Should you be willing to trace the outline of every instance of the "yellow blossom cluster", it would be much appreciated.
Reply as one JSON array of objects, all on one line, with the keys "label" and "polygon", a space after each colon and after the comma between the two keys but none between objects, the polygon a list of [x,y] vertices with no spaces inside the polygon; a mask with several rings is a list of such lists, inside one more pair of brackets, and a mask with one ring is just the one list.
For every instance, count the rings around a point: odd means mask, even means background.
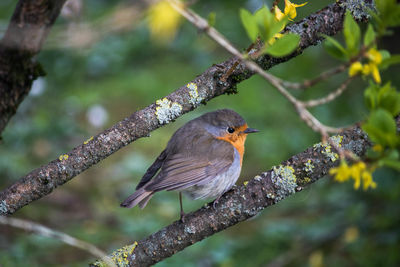
[{"label": "yellow blossom cluster", "polygon": [[373,78],[376,83],[381,83],[381,79],[380,74],[378,69],[378,65],[382,63],[382,57],[381,53],[374,48],[370,48],[366,54],[366,58],[368,58],[369,62],[365,64],[363,64],[359,61],[353,62],[349,69],[349,76],[352,77],[358,74],[361,74],[365,76],[372,75]]},{"label": "yellow blossom cluster", "polygon": [[[280,21],[287,17],[289,20],[293,20],[297,15],[296,7],[301,7],[307,4],[307,2],[304,3],[299,5],[291,3],[289,0],[285,0],[285,5],[284,12],[282,12],[280,8],[276,5],[274,7],[274,14],[276,21]],[[282,37],[284,35],[280,33],[276,33],[273,38],[272,38],[267,42],[271,45],[278,39]],[[282,31],[286,25],[282,25],[282,28],[279,30]]]},{"label": "yellow blossom cluster", "polygon": [[159,1],[151,6],[148,11],[148,23],[149,27],[152,37],[160,41],[166,42],[170,41],[174,38],[179,25],[181,22],[181,17],[179,13],[166,1]]},{"label": "yellow blossom cluster", "polygon": [[297,15],[296,7],[301,7],[307,4],[307,2],[298,5],[296,4],[291,3],[289,0],[285,0],[285,5],[284,12],[281,11],[277,5],[275,5],[274,10],[276,20],[281,21],[283,18],[287,16],[289,19],[290,20],[294,19]]},{"label": "yellow blossom cluster", "polygon": [[340,182],[344,182],[350,179],[354,179],[354,189],[359,189],[362,181],[363,185],[363,190],[367,190],[369,188],[376,188],[376,184],[372,178],[372,173],[374,168],[367,168],[367,166],[364,162],[360,161],[355,163],[350,166],[345,162],[347,161],[342,160],[339,166],[334,168],[330,169],[329,174],[333,176],[336,181]]}]

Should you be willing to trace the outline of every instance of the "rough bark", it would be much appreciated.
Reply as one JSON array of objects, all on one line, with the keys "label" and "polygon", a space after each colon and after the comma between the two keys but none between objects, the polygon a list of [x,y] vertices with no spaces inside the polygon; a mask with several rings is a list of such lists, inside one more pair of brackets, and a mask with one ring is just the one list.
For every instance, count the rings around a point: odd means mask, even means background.
[{"label": "rough bark", "polygon": [[[141,240],[113,252],[109,257],[119,266],[148,266],[156,263],[207,237],[252,217],[261,212],[264,208],[273,205],[294,193],[299,191],[325,176],[331,168],[339,163],[338,155],[328,147],[317,143],[303,152],[294,156],[268,171],[256,176],[243,185],[236,187],[222,196],[214,210],[212,203],[189,214],[185,217],[185,222],[177,221]],[[341,147],[352,151],[359,156],[363,156],[371,145],[366,134],[357,126],[333,138],[334,142]],[[98,261],[90,266],[102,266],[102,262]],[[400,120],[398,116],[396,125],[400,126]]]},{"label": "rough bark", "polygon": [[40,65],[32,59],[41,49],[44,41],[49,33],[51,27],[58,16],[63,5],[66,0],[20,0],[17,5],[6,32],[0,43],[0,133],[3,131],[11,117],[15,114],[18,107],[31,88],[33,81],[44,73]]},{"label": "rough bark", "polygon": [[[48,194],[58,186],[63,184],[82,172],[118,150],[139,138],[148,136],[150,132],[194,109],[199,105],[208,101],[217,96],[236,92],[236,84],[254,75],[241,62],[224,82],[219,78],[237,62],[237,58],[232,58],[226,61],[211,67],[188,84],[178,89],[162,99],[134,113],[128,117],[65,154],[43,166],[39,167],[20,179],[0,193],[0,214],[12,214],[24,206]],[[301,53],[307,47],[318,44],[322,38],[321,34],[333,35],[342,29],[343,17],[347,7],[341,2],[337,2],[288,27],[288,31],[296,32],[301,38],[299,49],[290,56],[278,59],[264,56],[256,60],[264,69],[268,69],[277,64],[287,61]]]}]

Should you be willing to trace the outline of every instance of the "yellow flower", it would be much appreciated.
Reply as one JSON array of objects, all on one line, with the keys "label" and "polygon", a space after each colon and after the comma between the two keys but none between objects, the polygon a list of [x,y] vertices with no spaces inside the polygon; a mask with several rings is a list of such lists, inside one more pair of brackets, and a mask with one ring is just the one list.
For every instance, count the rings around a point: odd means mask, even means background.
[{"label": "yellow flower", "polygon": [[368,57],[370,61],[378,65],[382,62],[382,57],[381,53],[374,48],[370,48],[372,49],[369,49],[367,53],[367,57]]},{"label": "yellow flower", "polygon": [[358,61],[353,63],[352,63],[349,69],[349,76],[352,77],[362,72],[363,68],[362,64]]},{"label": "yellow flower", "polygon": [[290,19],[294,19],[297,15],[296,9],[297,7],[301,7],[307,4],[307,2],[304,3],[299,5],[291,3],[289,0],[285,0],[285,5],[284,14],[288,16],[289,18]]},{"label": "yellow flower", "polygon": [[351,166],[351,175],[354,180],[354,189],[359,189],[361,182],[361,176],[364,172],[366,168],[366,166],[364,162],[361,161],[356,163]]},{"label": "yellow flower", "polygon": [[329,172],[330,175],[334,176],[336,177],[334,177],[336,181],[341,182],[347,181],[350,178],[351,174],[351,170],[347,164],[343,159],[338,167],[331,168]]},{"label": "yellow flower", "polygon": [[383,146],[379,144],[377,144],[373,146],[372,149],[374,151],[379,153],[383,152]]},{"label": "yellow flower", "polygon": [[159,1],[159,2],[151,6],[148,11],[148,23],[152,37],[159,40],[164,41],[171,41],[175,36],[178,27],[181,21],[180,15],[168,2],[164,1]]},{"label": "yellow flower", "polygon": [[366,54],[367,59],[368,58],[369,62],[363,65],[359,61],[355,62],[350,66],[349,71],[349,76],[352,77],[360,73],[361,73],[365,76],[371,75],[375,82],[377,83],[381,83],[381,77],[379,71],[378,66],[382,61],[382,57],[381,53],[374,48],[370,48]]},{"label": "yellow flower", "polygon": [[283,13],[276,4],[274,7],[275,18],[277,21],[281,21],[286,15],[289,19],[294,19],[297,15],[296,7],[301,7],[307,4],[307,2],[304,3],[299,5],[291,3],[289,0],[285,0],[285,6],[284,13]]},{"label": "yellow flower", "polygon": [[275,15],[275,19],[278,21],[282,20],[285,16],[285,14],[281,11],[277,5],[275,5],[274,10]]},{"label": "yellow flower", "polygon": [[354,180],[354,186],[353,184],[355,190],[359,189],[362,181],[363,186],[363,190],[367,190],[370,187],[374,189],[377,185],[372,178],[372,173],[376,167],[373,166],[368,169],[366,164],[364,162],[360,161],[350,166],[347,165],[346,161],[343,160],[338,167],[330,169],[329,174],[333,176],[334,174],[334,179],[339,182],[344,182],[350,179],[350,178]]},{"label": "yellow flower", "polygon": [[364,64],[362,70],[362,74],[365,76],[369,75],[371,73],[371,69],[369,64]]},{"label": "yellow flower", "polygon": [[363,186],[363,190],[367,190],[370,187],[374,189],[377,186],[375,182],[373,181],[371,172],[367,170],[362,173]]},{"label": "yellow flower", "polygon": [[362,68],[362,74],[366,76],[368,75],[372,75],[373,78],[376,83],[381,83],[381,79],[380,75],[379,70],[376,63],[372,62],[367,63],[369,64],[364,64]]},{"label": "yellow flower", "polygon": [[377,64],[376,64],[372,62],[369,63],[370,67],[372,76],[375,81],[375,82],[380,84],[381,82],[381,77],[378,69]]},{"label": "yellow flower", "polygon": [[268,40],[268,44],[271,45],[274,43],[275,43],[275,41],[283,36],[284,35],[280,33],[276,33],[272,38]]},{"label": "yellow flower", "polygon": [[369,60],[369,64],[364,64],[362,70],[363,75],[372,75],[373,78],[376,83],[381,83],[381,77],[379,71],[378,66],[382,61],[382,56],[379,51],[378,51],[374,48],[370,48],[372,49],[369,49],[366,55],[366,56]]}]

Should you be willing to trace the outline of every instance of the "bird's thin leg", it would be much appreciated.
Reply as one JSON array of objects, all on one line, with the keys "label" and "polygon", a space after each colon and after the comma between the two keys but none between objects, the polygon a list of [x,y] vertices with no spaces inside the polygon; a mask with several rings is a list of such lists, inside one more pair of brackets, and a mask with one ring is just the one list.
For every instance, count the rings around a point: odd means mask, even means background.
[{"label": "bird's thin leg", "polygon": [[219,195],[213,202],[213,208],[216,209],[216,204],[217,206],[218,202],[222,195]]},{"label": "bird's thin leg", "polygon": [[179,193],[180,209],[180,220],[183,222],[185,222],[184,218],[186,214],[184,213],[182,201],[182,194],[180,191]]}]

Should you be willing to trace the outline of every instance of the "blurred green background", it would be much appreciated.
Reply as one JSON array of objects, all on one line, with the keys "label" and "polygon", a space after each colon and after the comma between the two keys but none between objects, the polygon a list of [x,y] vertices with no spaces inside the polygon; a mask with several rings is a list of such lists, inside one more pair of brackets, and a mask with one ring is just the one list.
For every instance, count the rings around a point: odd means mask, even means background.
[{"label": "blurred green background", "polygon": [[[28,172],[54,159],[136,111],[152,103],[190,81],[209,67],[230,57],[225,51],[187,22],[183,20],[174,39],[168,42],[151,37],[146,19],[147,1],[74,0],[57,21],[42,51],[37,58],[47,72],[47,76],[36,81],[32,89],[3,133],[3,141],[0,145],[0,188],[3,189]],[[319,141],[319,136],[311,131],[299,118],[290,104],[259,76],[238,84],[238,94],[221,96],[172,123],[153,132],[149,138],[143,138],[127,146],[75,178],[49,195],[23,208],[13,216],[34,221],[91,243],[109,253],[118,248],[147,236],[179,218],[178,194],[174,192],[163,192],[156,194],[144,210],[119,208],[119,203],[130,194],[147,168],[163,149],[173,132],[186,122],[206,112],[221,108],[232,108],[243,116],[251,127],[257,128],[261,132],[248,138],[240,183],[264,171]],[[263,212],[254,218],[204,240],[161,262],[157,266],[391,266],[400,265],[400,181],[397,173],[387,170],[378,170],[374,174],[378,189],[366,191],[354,191],[351,183],[340,184],[326,178]],[[81,266],[93,261],[94,257],[85,252],[50,239],[9,227],[0,226],[0,266]],[[250,44],[239,20],[238,9],[244,7],[253,11],[265,4],[270,6],[272,1],[202,0],[195,3],[192,8],[204,17],[216,11],[216,28],[242,50]],[[336,102],[311,110],[323,123],[336,126],[350,125],[363,119],[367,114],[362,97],[366,82],[359,79]],[[302,55],[269,71],[287,80],[298,81],[309,78],[340,63],[328,56],[319,45],[307,49]],[[296,96],[305,99],[321,96],[335,89],[346,77],[343,73]],[[1,0],[0,5],[0,34],[4,33],[16,3],[14,0]],[[296,21],[332,2],[314,0],[298,10]],[[399,34],[395,33],[379,45],[399,54]],[[399,68],[382,73],[383,81],[392,80],[395,86],[399,84]],[[185,211],[193,211],[206,202],[184,199]]]}]

